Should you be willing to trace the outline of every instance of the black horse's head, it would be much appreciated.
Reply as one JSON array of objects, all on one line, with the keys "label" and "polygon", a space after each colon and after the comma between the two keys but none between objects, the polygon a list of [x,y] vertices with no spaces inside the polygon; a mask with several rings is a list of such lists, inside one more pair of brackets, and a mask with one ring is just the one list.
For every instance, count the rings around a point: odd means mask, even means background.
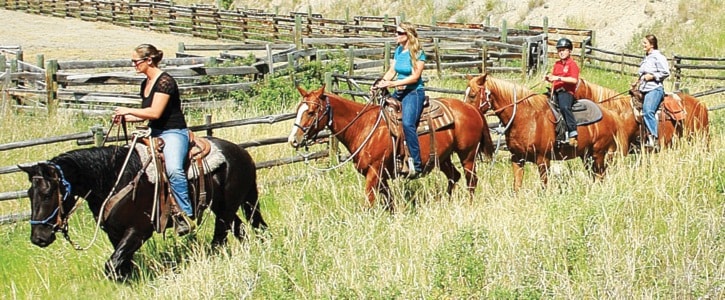
[{"label": "black horse's head", "polygon": [[296,114],[297,114],[293,128],[287,141],[295,148],[306,145],[314,141],[318,133],[324,129],[332,119],[330,106],[324,92],[325,87],[324,84],[321,88],[309,92],[298,86],[298,90],[303,98],[297,107]]},{"label": "black horse's head", "polygon": [[28,190],[28,196],[31,201],[31,242],[36,245],[44,248],[54,242],[56,232],[66,230],[68,213],[75,204],[76,199],[71,194],[71,185],[66,179],[60,167],[53,163],[47,162],[43,162],[30,166],[17,166],[23,171],[27,173],[31,186]]}]

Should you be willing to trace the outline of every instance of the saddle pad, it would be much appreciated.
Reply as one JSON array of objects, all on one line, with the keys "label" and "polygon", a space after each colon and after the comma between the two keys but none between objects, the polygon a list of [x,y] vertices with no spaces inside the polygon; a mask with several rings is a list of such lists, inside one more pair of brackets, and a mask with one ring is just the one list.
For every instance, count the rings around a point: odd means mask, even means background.
[{"label": "saddle pad", "polygon": [[[430,104],[423,109],[417,131],[418,135],[429,133],[431,129],[438,130],[453,124],[453,118],[452,113],[448,107],[443,104],[439,99],[429,99]],[[400,112],[388,106],[383,109],[386,122],[390,131],[393,136],[398,137],[402,135],[402,116]],[[432,124],[428,124],[429,116],[432,120]]]},{"label": "saddle pad", "polygon": [[[592,101],[587,99],[579,99],[573,104],[572,111],[574,116],[577,122],[577,125],[586,125],[591,124],[597,122],[602,119],[602,112],[599,106]],[[560,111],[552,106],[550,101],[549,103],[552,111],[554,115],[556,120],[561,119],[561,115]]]},{"label": "saddle pad", "polygon": [[[214,140],[208,140],[211,146],[210,152],[204,159],[204,173],[209,174],[215,170],[225,162],[225,158],[217,145],[216,145]],[[139,156],[143,164],[149,157],[147,146],[137,142],[135,149]],[[157,171],[155,166],[153,163],[149,163],[145,171],[149,182],[156,182]],[[189,163],[186,172],[188,180],[195,179],[199,173],[196,169],[197,167],[195,163]]]}]

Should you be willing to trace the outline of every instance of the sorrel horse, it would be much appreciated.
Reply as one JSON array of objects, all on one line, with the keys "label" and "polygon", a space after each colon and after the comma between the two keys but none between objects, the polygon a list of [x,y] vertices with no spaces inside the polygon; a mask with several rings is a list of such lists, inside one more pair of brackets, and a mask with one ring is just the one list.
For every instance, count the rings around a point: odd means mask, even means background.
[{"label": "sorrel horse", "polygon": [[[124,169],[124,163],[130,148],[119,145],[75,150],[61,154],[48,161],[29,166],[18,166],[27,173],[31,185],[28,192],[31,203],[31,243],[45,248],[54,242],[56,232],[60,231],[67,237],[67,221],[74,209],[79,197],[84,197],[95,219],[105,217],[102,208],[117,179],[120,187],[125,186],[137,176],[143,167],[138,152],[133,150]],[[237,145],[225,140],[209,137],[209,141],[220,151],[217,168],[206,174],[210,176],[204,183],[211,202],[210,206],[216,217],[212,245],[224,244],[229,230],[240,240],[246,235],[241,227],[242,222],[235,212],[241,207],[252,227],[264,230],[267,226],[259,210],[255,164],[248,152]],[[148,180],[146,172],[136,184],[136,190],[120,201],[101,224],[114,248],[114,252],[105,264],[107,276],[119,280],[126,280],[133,271],[132,256],[152,234],[154,230],[151,218],[154,199],[155,184]],[[194,187],[199,179],[190,179],[190,187]],[[200,192],[190,188],[190,192]]]},{"label": "sorrel horse", "polygon": [[[366,178],[365,191],[370,207],[375,203],[376,191],[385,197],[392,209],[388,180],[397,176],[395,171],[394,144],[390,133],[385,122],[381,120],[381,106],[373,103],[364,104],[351,101],[333,93],[326,93],[324,85],[318,89],[309,92],[300,87],[298,89],[303,98],[296,108],[297,116],[288,140],[291,145],[296,148],[314,140],[317,134],[327,126],[333,134],[350,152],[357,171]],[[472,196],[478,181],[475,162],[480,143],[486,133],[490,142],[490,134],[481,117],[474,107],[455,99],[438,99],[450,108],[453,113],[453,125],[441,129],[435,132],[434,139],[435,158],[438,166],[448,179],[447,193],[451,194],[455,184],[462,176],[452,163],[451,156],[454,152],[458,155],[464,170],[468,190]],[[425,166],[423,173],[428,174],[436,163],[431,161],[431,138],[429,134],[419,135],[422,162]]]},{"label": "sorrel horse", "polygon": [[627,144],[620,129],[622,121],[620,117],[609,111],[603,109],[601,121],[578,127],[578,143],[577,147],[556,145],[556,122],[546,95],[537,94],[526,88],[507,81],[495,78],[487,74],[469,78],[465,98],[467,102],[475,105],[483,113],[492,108],[500,121],[507,126],[505,133],[507,147],[511,154],[511,159],[514,175],[514,190],[519,190],[522,183],[525,161],[537,164],[542,183],[546,185],[548,178],[547,173],[551,160],[565,160],[580,157],[597,180],[605,174],[608,159],[617,151],[626,154]]},{"label": "sorrel horse", "polygon": [[[583,79],[580,79],[575,92],[575,99],[589,99],[619,114],[624,120],[624,129],[632,146],[638,146],[646,134],[646,130],[642,124],[642,119],[635,114],[632,103],[633,99],[631,94],[618,93],[614,90],[604,87]],[[700,135],[707,144],[709,137],[709,118],[707,108],[704,104],[691,95],[683,93],[676,93],[681,99],[686,115],[684,121],[680,122],[660,115],[658,128],[660,144],[664,146],[671,146],[674,136],[690,138],[694,138]]]}]

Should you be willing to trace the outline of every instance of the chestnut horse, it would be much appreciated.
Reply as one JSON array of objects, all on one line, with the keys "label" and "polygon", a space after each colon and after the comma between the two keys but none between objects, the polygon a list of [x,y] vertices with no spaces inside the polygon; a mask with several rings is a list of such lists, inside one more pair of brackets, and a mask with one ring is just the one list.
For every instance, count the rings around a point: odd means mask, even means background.
[{"label": "chestnut horse", "polygon": [[[325,92],[325,85],[320,88],[309,92],[300,87],[298,89],[303,98],[296,108],[297,116],[288,140],[291,145],[296,148],[314,140],[317,134],[327,126],[331,132],[350,152],[357,171],[366,178],[365,191],[369,206],[374,204],[376,191],[385,197],[388,205],[392,209],[388,180],[396,177],[393,139],[385,122],[381,120],[382,106],[370,103],[364,104],[351,101],[333,93]],[[476,164],[475,162],[480,143],[487,138],[490,144],[490,133],[478,112],[475,108],[457,99],[438,99],[452,110],[453,125],[435,131],[433,148],[431,145],[431,134],[423,134],[419,136],[422,163],[425,167],[423,173],[428,174],[436,164],[448,179],[447,194],[451,194],[455,184],[462,176],[451,161],[451,155],[455,152],[460,160],[464,170],[468,190],[472,196],[477,184]],[[435,150],[435,158],[431,158],[431,150]],[[490,156],[492,151],[483,151]],[[482,146],[493,147],[489,144]]]},{"label": "chestnut horse", "polygon": [[467,102],[476,105],[483,114],[491,108],[506,127],[505,136],[508,149],[511,153],[511,159],[514,175],[514,190],[519,190],[522,184],[525,161],[537,164],[542,183],[546,185],[548,179],[547,174],[551,159],[564,160],[580,157],[597,179],[603,178],[609,158],[616,151],[625,154],[628,148],[621,129],[622,118],[603,108],[601,120],[591,124],[578,126],[578,145],[574,147],[567,145],[556,145],[556,122],[546,95],[537,94],[526,88],[504,80],[494,78],[488,74],[469,78],[465,98]]},{"label": "chestnut horse", "polygon": [[[631,146],[639,146],[645,135],[646,137],[646,130],[642,123],[641,117],[636,115],[632,105],[633,100],[631,94],[618,93],[614,90],[598,85],[580,78],[574,95],[576,99],[589,99],[619,114],[624,120],[623,124]],[[706,144],[709,139],[709,118],[707,108],[704,104],[691,95],[683,93],[676,93],[682,99],[682,103],[686,112],[684,122],[677,121],[670,118],[665,117],[664,114],[660,115],[658,128],[660,145],[667,147],[671,146],[674,136],[690,138],[695,138],[700,133]]]}]

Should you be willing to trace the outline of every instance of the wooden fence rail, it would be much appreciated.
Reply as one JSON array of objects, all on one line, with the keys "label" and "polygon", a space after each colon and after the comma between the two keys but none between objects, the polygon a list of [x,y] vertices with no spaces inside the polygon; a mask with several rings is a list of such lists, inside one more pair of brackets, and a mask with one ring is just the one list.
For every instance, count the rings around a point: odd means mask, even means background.
[{"label": "wooden fence rail", "polygon": [[[716,58],[712,57],[687,57],[673,54],[673,58],[668,58],[670,65],[672,88],[674,90],[680,90],[683,83],[689,79],[712,80],[716,84],[720,84],[725,78],[725,57]],[[582,57],[583,62],[581,65],[585,68],[594,68],[636,77],[640,63],[642,59],[642,55],[637,55],[610,51],[586,45],[585,48],[587,50]]]}]

